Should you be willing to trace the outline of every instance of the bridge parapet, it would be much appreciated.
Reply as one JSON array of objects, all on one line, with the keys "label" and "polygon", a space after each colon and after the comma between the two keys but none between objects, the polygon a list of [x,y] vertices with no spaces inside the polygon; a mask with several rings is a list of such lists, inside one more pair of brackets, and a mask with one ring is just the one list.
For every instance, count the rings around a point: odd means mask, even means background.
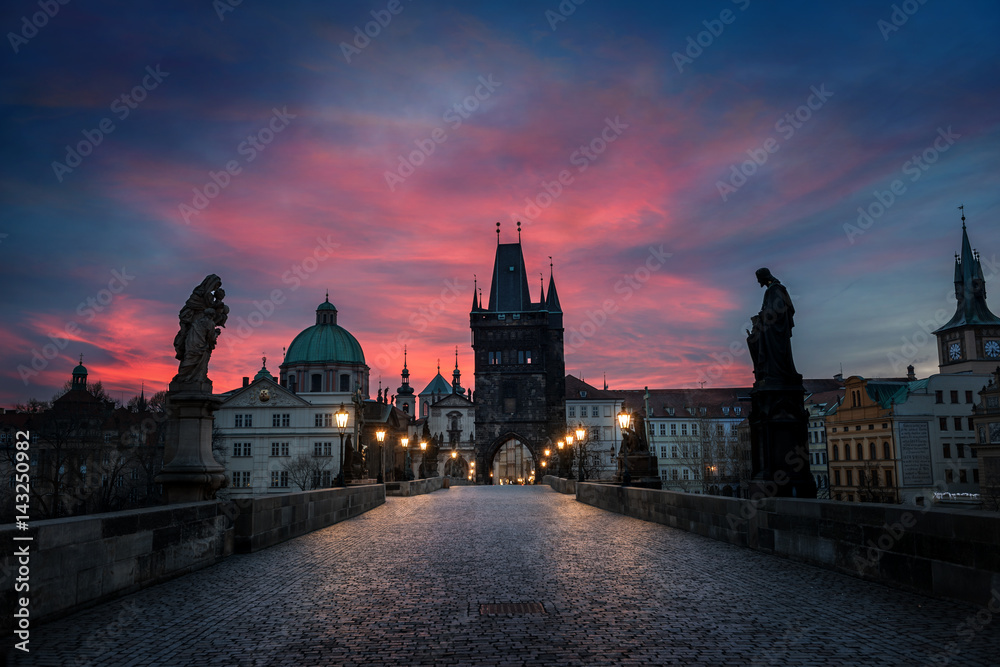
[{"label": "bridge parapet", "polygon": [[986,607],[994,595],[1000,597],[1000,513],[980,511],[790,498],[764,498],[756,501],[591,483],[576,484],[576,500],[606,510],[678,528],[718,540],[843,572],[856,577]]}]

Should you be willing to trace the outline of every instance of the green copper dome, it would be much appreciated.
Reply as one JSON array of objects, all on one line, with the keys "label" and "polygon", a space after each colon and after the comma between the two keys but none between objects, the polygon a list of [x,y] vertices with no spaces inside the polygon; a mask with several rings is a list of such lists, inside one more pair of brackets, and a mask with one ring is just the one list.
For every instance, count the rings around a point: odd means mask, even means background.
[{"label": "green copper dome", "polygon": [[317,308],[317,324],[306,329],[296,336],[287,350],[284,365],[302,363],[330,363],[361,364],[365,363],[363,350],[354,336],[336,323],[337,311],[328,299]]}]

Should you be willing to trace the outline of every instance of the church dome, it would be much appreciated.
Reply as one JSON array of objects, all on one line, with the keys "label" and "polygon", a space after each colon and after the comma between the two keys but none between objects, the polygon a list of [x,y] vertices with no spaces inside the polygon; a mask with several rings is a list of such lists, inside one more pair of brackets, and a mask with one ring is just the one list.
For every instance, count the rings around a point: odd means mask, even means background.
[{"label": "church dome", "polygon": [[284,365],[304,363],[322,363],[365,364],[364,353],[357,339],[345,329],[337,325],[337,310],[327,297],[326,301],[317,307],[317,323],[298,334],[288,348],[284,361]]}]

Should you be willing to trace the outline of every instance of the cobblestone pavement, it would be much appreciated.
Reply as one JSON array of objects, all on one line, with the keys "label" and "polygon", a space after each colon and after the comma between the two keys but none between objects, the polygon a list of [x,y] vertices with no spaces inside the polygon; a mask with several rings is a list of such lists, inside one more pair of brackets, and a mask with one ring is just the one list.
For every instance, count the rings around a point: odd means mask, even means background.
[{"label": "cobblestone pavement", "polygon": [[[394,498],[367,514],[255,554],[234,556],[218,565],[40,627],[33,632],[30,655],[12,655],[13,665],[135,665],[139,666],[230,665],[241,667],[374,664],[395,665],[608,665],[612,664],[807,665],[996,665],[1000,659],[1000,617],[982,627],[987,611],[903,592],[592,508],[544,487],[459,487],[410,498]],[[481,615],[482,604],[541,602],[545,613]],[[964,621],[982,611],[974,633]]]}]

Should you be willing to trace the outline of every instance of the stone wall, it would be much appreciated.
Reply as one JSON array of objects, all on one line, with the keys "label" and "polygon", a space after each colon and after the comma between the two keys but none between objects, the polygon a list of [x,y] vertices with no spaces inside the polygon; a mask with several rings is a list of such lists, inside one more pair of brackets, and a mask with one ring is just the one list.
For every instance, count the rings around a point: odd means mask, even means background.
[{"label": "stone wall", "polygon": [[984,606],[989,602],[993,591],[1000,591],[1000,513],[969,510],[938,509],[892,505],[784,498],[767,498],[756,501],[589,483],[577,484],[576,500],[606,510],[675,527],[729,543],[832,569],[865,579]]},{"label": "stone wall", "polygon": [[385,502],[385,487],[381,485],[362,485],[294,493],[254,497],[233,500],[239,511],[235,524],[235,550],[239,553],[254,552],[359,515]]},{"label": "stone wall", "polygon": [[548,485],[554,490],[560,493],[567,494],[576,494],[576,480],[572,478],[563,478],[551,475],[547,475],[542,478],[542,483]]},{"label": "stone wall", "polygon": [[[233,552],[233,507],[221,501],[209,501],[61,519],[33,521],[29,532],[19,531],[12,525],[0,526],[0,534],[7,546],[0,561],[0,604],[5,611],[2,631],[7,632],[11,627],[10,613],[19,608],[14,602],[23,597],[28,598],[31,623],[58,617],[84,607],[99,603],[219,562]],[[18,569],[25,564],[12,554],[26,545],[27,553],[28,591],[15,592],[15,578],[25,574]],[[13,537],[33,536],[33,541],[14,541]]]},{"label": "stone wall", "polygon": [[408,496],[419,495],[433,492],[442,488],[444,481],[444,477],[432,477],[434,478],[419,479],[410,481],[392,482],[386,482],[385,487],[387,496]]}]

